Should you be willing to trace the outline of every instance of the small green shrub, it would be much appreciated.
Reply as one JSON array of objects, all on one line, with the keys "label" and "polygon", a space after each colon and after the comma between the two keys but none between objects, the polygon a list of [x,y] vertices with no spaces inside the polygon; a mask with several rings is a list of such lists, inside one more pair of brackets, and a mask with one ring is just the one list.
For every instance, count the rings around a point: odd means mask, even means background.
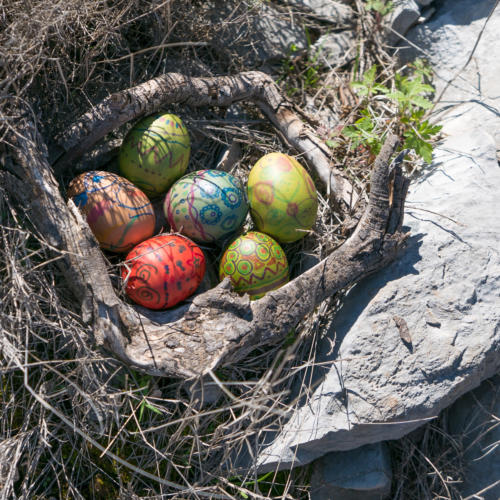
[{"label": "small green shrub", "polygon": [[430,70],[423,61],[417,60],[411,67],[412,71],[410,75],[395,74],[392,89],[381,83],[377,83],[377,68],[375,64],[365,72],[361,80],[352,82],[351,86],[362,99],[361,104],[360,117],[353,124],[343,128],[342,134],[351,141],[351,149],[366,146],[374,155],[379,152],[384,140],[387,118],[378,114],[370,104],[372,99],[385,101],[395,109],[395,114],[398,119],[399,135],[404,138],[403,149],[411,149],[427,163],[432,161],[432,145],[431,141],[442,128],[438,125],[432,125],[425,117],[426,112],[432,107],[432,103],[428,98],[435,90],[433,86],[427,82],[430,75]]}]

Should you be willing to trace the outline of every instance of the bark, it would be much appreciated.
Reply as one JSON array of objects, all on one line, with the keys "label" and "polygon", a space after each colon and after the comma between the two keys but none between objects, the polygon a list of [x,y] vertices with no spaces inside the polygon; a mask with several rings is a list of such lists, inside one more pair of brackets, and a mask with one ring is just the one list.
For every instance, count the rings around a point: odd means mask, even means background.
[{"label": "bark", "polygon": [[[348,287],[392,261],[404,244],[407,236],[400,231],[408,182],[401,170],[402,154],[388,165],[397,145],[397,139],[390,135],[375,163],[372,175],[369,201],[357,228],[346,242],[316,266],[260,300],[251,302],[248,297],[235,294],[227,281],[197,296],[188,303],[176,309],[158,312],[130,305],[119,298],[111,283],[103,256],[89,228],[72,202],[64,203],[49,162],[47,151],[34,123],[27,118],[20,121],[20,129],[9,141],[14,144],[15,166],[10,172],[0,171],[2,184],[26,206],[31,220],[38,231],[53,248],[64,255],[59,261],[65,277],[80,302],[84,319],[93,326],[96,342],[102,344],[123,361],[150,374],[176,376],[185,378],[202,375],[218,366],[240,360],[258,345],[279,341],[307,314],[311,312],[326,298],[338,291]],[[95,109],[79,121],[79,128],[70,134],[77,142],[67,139],[67,157],[75,158],[81,141],[87,141],[87,147],[110,129],[104,118],[96,125],[100,111]],[[113,123],[138,115],[124,104],[114,108],[109,102],[101,111],[113,110]],[[189,100],[191,93],[178,90],[178,98],[183,102]],[[213,104],[211,96],[216,89],[207,86],[206,102]],[[242,87],[239,96],[248,95],[249,90]],[[200,88],[194,93],[200,100],[203,95]],[[227,95],[220,88],[218,94]],[[145,100],[144,107],[150,110]]]},{"label": "bark", "polygon": [[263,113],[280,131],[289,143],[304,156],[313,167],[319,177],[339,203],[340,208],[346,211],[353,207],[358,199],[358,194],[352,185],[341,172],[332,167],[329,160],[330,154],[328,149],[309,126],[303,123],[294,111],[291,103],[282,96],[270,76],[258,71],[251,71],[232,76],[205,78],[192,78],[174,73],[166,74],[129,89],[111,95],[77,120],[58,140],[59,149],[54,154],[53,163],[56,170],[63,169],[73,165],[75,161],[88,151],[108,133],[127,122],[156,112],[168,105],[174,103],[195,107],[202,106],[227,107],[236,102],[245,100],[250,101],[257,105]]}]

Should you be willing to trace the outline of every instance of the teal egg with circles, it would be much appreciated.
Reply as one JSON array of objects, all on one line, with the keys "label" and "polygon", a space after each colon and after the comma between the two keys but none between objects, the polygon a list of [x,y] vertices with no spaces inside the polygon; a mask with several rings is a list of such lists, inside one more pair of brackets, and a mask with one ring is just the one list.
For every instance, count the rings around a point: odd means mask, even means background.
[{"label": "teal egg with circles", "polygon": [[240,229],[248,212],[248,204],[245,193],[238,179],[230,174],[218,170],[208,169],[193,172],[186,175],[173,184],[164,201],[164,213],[172,229],[185,235],[199,242],[209,243],[224,239]]}]

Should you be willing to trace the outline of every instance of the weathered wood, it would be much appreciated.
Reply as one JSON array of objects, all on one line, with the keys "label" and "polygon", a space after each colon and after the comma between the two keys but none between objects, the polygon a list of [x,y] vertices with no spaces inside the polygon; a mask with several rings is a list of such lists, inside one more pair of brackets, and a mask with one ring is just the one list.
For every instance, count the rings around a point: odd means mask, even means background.
[{"label": "weathered wood", "polygon": [[[408,183],[401,170],[402,155],[388,165],[397,145],[397,138],[389,136],[374,166],[368,205],[356,229],[346,242],[316,266],[260,300],[250,302],[248,296],[241,297],[232,291],[227,280],[212,289],[197,296],[190,302],[176,309],[158,312],[127,304],[120,299],[111,283],[103,256],[89,228],[72,202],[64,202],[48,160],[47,150],[35,124],[27,118],[19,121],[18,133],[9,140],[14,144],[15,166],[11,173],[3,172],[3,179],[9,177],[7,188],[24,203],[30,199],[27,209],[34,226],[52,247],[64,255],[59,261],[66,279],[80,302],[84,318],[93,326],[96,340],[125,362],[150,374],[186,377],[202,375],[220,365],[240,360],[258,345],[279,341],[307,314],[313,311],[325,298],[351,285],[393,260],[403,245],[407,235],[401,233],[402,216]],[[16,177],[23,177],[24,194],[15,191]],[[91,121],[81,123],[85,134],[90,134],[93,127]]]},{"label": "weathered wood", "polygon": [[301,152],[316,171],[318,176],[338,201],[341,208],[345,211],[354,206],[358,199],[358,194],[352,185],[341,172],[331,166],[329,150],[312,129],[300,120],[289,101],[281,95],[277,87],[270,76],[258,71],[251,71],[232,76],[226,76],[207,78],[192,78],[176,73],[166,74],[129,89],[111,95],[74,122],[58,140],[60,150],[56,152],[53,162],[55,170],[66,168],[87,152],[108,133],[127,122],[158,111],[170,104],[176,103],[194,107],[201,106],[227,107],[236,102],[246,100],[255,103],[295,149]]}]

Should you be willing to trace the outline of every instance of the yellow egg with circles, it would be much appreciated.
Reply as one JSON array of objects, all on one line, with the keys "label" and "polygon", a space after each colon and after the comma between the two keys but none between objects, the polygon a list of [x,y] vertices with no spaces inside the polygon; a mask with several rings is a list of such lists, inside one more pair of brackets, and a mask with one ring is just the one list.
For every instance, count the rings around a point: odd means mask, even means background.
[{"label": "yellow egg with circles", "polygon": [[309,174],[293,157],[282,153],[271,153],[262,157],[253,167],[248,177],[248,198],[252,217],[256,227],[260,231],[270,235],[280,242],[284,243],[296,241],[304,237],[314,224],[317,216],[318,199],[315,186]]}]

